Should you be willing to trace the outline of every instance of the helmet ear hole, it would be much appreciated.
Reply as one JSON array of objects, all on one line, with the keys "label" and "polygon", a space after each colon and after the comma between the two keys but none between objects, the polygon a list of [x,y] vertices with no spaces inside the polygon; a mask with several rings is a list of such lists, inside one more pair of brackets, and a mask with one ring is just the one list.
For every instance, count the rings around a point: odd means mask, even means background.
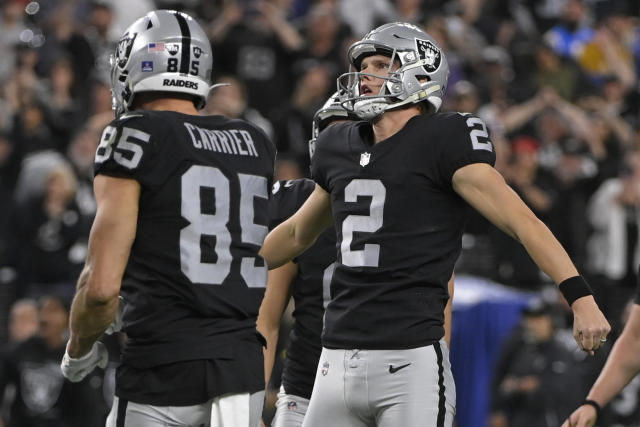
[{"label": "helmet ear hole", "polygon": [[431,81],[432,80],[430,76],[426,75],[415,75],[416,79],[421,83],[426,83]]}]

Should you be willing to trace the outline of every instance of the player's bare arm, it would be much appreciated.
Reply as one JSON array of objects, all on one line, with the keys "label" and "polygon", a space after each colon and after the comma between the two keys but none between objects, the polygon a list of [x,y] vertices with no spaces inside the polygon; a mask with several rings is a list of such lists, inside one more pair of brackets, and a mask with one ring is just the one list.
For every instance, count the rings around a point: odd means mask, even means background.
[{"label": "player's bare arm", "polygon": [[[493,168],[486,164],[477,163],[468,165],[457,170],[453,177],[453,188],[459,194],[472,206],[499,228],[522,243],[533,260],[558,285],[567,279],[578,276],[578,272],[564,249],[546,226],[533,213],[506,183],[501,175]],[[600,347],[610,330],[610,326],[595,302],[593,296],[589,295],[575,300],[571,305],[574,315],[574,337],[581,348],[586,351],[593,351]]]},{"label": "player's bare arm", "polygon": [[294,258],[312,245],[320,234],[333,223],[330,195],[317,184],[313,192],[298,211],[290,218],[278,226],[268,234],[259,253],[265,260],[270,270],[279,267]]},{"label": "player's bare arm", "polygon": [[[623,332],[615,344],[601,373],[591,389],[586,399],[602,407],[609,403],[640,371],[640,322],[640,305],[634,304]],[[594,425],[597,419],[597,411],[595,406],[591,404],[584,404],[573,412],[563,425],[563,427],[589,427]]]},{"label": "player's bare arm", "polygon": [[268,385],[275,360],[275,354],[278,340],[281,317],[289,299],[290,286],[297,273],[297,265],[291,261],[279,267],[268,272],[267,287],[265,293],[259,312],[257,322],[257,329],[265,338],[267,342],[267,346],[264,350],[264,363],[265,385]]},{"label": "player's bare arm", "polygon": [[450,348],[451,333],[452,327],[452,304],[454,293],[454,275],[452,275],[448,283],[448,287],[449,299],[445,307],[444,314],[444,326],[445,334],[444,338],[446,342],[448,347]]},{"label": "player's bare arm", "polygon": [[140,185],[134,180],[98,175],[94,181],[94,188],[97,204],[97,212],[91,231],[89,242],[89,251],[86,263],[78,281],[77,290],[72,304],[70,322],[70,337],[67,350],[70,357],[78,358],[88,353],[97,339],[102,335],[114,318],[118,309],[119,293],[122,279],[136,231]]}]

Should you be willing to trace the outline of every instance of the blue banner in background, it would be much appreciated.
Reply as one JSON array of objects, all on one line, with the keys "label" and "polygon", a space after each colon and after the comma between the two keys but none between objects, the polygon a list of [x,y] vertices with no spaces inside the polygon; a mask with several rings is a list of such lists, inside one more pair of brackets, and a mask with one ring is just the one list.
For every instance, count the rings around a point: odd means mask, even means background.
[{"label": "blue banner in background", "polygon": [[453,304],[451,347],[450,356],[453,374],[456,383],[457,401],[456,419],[458,427],[486,427],[491,397],[490,388],[495,364],[503,342],[520,321],[522,309],[536,294],[517,291],[484,279],[456,274]]}]

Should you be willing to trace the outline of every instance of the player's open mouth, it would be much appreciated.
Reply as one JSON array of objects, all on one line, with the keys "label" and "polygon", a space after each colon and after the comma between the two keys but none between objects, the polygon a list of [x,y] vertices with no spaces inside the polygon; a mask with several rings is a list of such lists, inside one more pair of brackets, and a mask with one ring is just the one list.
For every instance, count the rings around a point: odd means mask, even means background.
[{"label": "player's open mouth", "polygon": [[373,94],[373,91],[366,85],[362,85],[362,94],[365,95]]}]

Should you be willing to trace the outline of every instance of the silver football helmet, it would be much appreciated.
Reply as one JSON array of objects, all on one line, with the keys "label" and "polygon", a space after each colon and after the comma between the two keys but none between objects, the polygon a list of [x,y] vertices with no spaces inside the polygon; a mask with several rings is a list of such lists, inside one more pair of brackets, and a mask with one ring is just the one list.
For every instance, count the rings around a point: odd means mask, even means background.
[{"label": "silver football helmet", "polygon": [[[440,108],[447,84],[449,69],[444,53],[438,46],[434,39],[415,25],[397,22],[383,25],[371,31],[361,40],[353,44],[348,51],[348,56],[352,69],[338,78],[338,90],[342,93],[340,97],[343,107],[365,120],[374,120],[386,111],[425,101],[432,105],[435,112]],[[381,77],[372,74],[359,72],[363,58],[378,54],[391,58],[391,64],[399,64],[398,68],[389,70],[387,76]],[[365,95],[360,92],[360,83],[364,75],[385,79],[379,94]]]},{"label": "silver football helmet", "polygon": [[199,109],[204,107],[211,83],[212,63],[212,53],[210,43],[205,33],[197,22],[185,13],[167,10],[157,10],[149,13],[135,22],[127,29],[117,45],[116,52],[111,57],[111,85],[113,108],[118,116],[129,110],[137,93],[144,92],[171,92],[192,95]]},{"label": "silver football helmet", "polygon": [[341,104],[339,96],[339,92],[335,92],[314,115],[312,123],[312,135],[309,141],[309,150],[310,158],[313,158],[317,138],[319,133],[335,121],[355,120],[358,118],[354,114],[347,111]]}]

